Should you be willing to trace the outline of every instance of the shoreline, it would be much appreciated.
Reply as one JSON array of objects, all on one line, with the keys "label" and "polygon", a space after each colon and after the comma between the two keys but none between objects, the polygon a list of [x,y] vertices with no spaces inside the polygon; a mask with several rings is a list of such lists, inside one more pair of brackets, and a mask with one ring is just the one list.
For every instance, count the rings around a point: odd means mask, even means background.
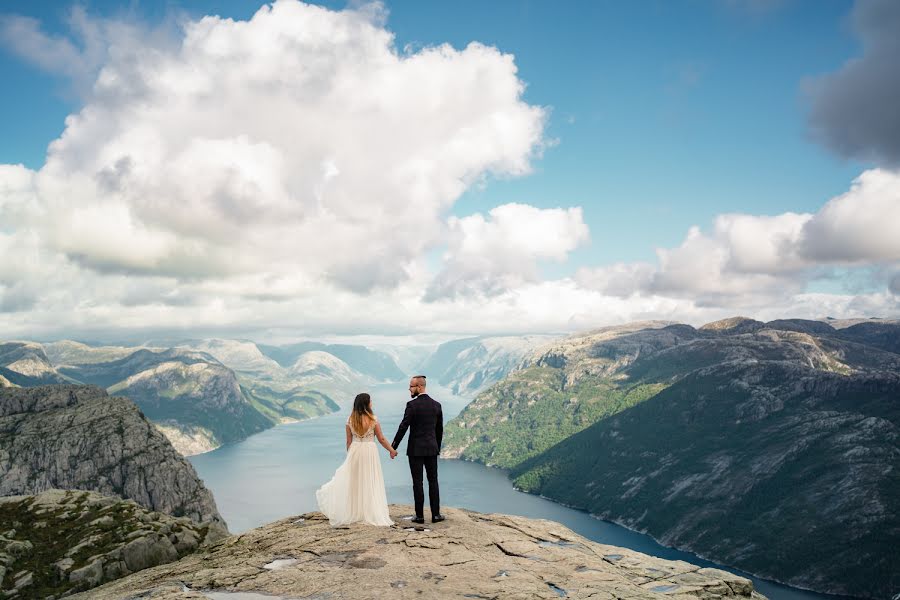
[{"label": "shoreline", "polygon": [[[340,410],[300,419],[280,420],[277,422],[273,422],[271,427],[255,432],[244,438],[221,444],[213,448],[196,453],[186,454],[182,453],[172,440],[166,436],[180,455],[185,458],[204,455],[227,446],[241,443],[255,436],[280,426],[306,422],[325,417],[338,413]],[[150,420],[151,424],[157,427],[160,423]],[[164,436],[165,433],[160,431]]]},{"label": "shoreline", "polygon": [[[206,454],[227,446],[243,442],[255,436],[270,430],[276,427],[309,421],[329,416],[340,412],[347,409],[347,404],[352,408],[352,401],[345,403],[334,400],[339,407],[337,410],[300,419],[289,417],[284,417],[273,423],[271,427],[256,432],[246,437],[239,440],[234,440],[200,452],[189,454],[182,453],[172,440],[166,436],[178,452],[185,458]],[[379,386],[403,384],[402,380],[398,381],[387,381],[375,382],[369,386],[374,388]],[[164,425],[166,423],[149,420],[155,426]]]},{"label": "shoreline", "polygon": [[759,575],[701,554],[688,547],[668,546],[648,532],[633,528],[619,521],[602,517],[578,506],[567,504],[551,497],[526,491],[515,486],[509,478],[509,470],[477,461],[456,457],[454,458],[444,458],[444,460],[455,460],[480,465],[487,468],[504,473],[514,491],[543,499],[563,507],[583,513],[594,519],[620,527],[634,533],[646,536],[658,545],[664,548],[690,554],[721,569],[726,570],[740,576],[751,578],[805,592],[826,595],[836,600],[870,600],[865,597],[859,596],[851,596],[808,588],[776,579],[770,576]]}]

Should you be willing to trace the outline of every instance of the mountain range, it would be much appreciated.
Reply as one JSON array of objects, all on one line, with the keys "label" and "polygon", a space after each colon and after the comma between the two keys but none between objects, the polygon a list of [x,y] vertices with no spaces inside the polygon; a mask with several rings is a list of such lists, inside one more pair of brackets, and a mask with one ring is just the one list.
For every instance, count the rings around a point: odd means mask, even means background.
[{"label": "mountain range", "polygon": [[875,598],[889,598],[900,584],[900,353],[900,323],[874,320],[842,324],[794,319],[763,322],[737,317],[699,327],[669,322],[633,323],[572,336],[535,348],[508,377],[482,393],[445,428],[444,456],[462,458],[508,469],[516,486],[651,535],[663,543],[788,584],[824,592]]},{"label": "mountain range", "polygon": [[310,418],[335,411],[362,389],[374,383],[401,378],[403,374],[390,356],[382,352],[349,345],[299,344],[284,347],[264,346],[241,340],[205,339],[176,342],[172,347],[97,346],[67,340],[45,343],[14,341],[0,343],[0,384],[27,387],[49,384],[74,383],[97,385],[114,395],[126,396],[133,400],[183,454],[188,455],[207,451],[226,443],[235,442],[277,424]]},{"label": "mountain range", "polygon": [[443,343],[418,367],[420,371],[458,395],[467,396],[473,395],[502,379],[510,372],[516,369],[527,354],[535,348],[557,337],[547,335],[528,335],[524,336],[501,336],[464,338]]},{"label": "mountain range", "polygon": [[11,599],[40,598],[55,600],[65,597],[92,599],[247,597],[383,597],[400,593],[400,597],[644,598],[664,591],[685,599],[738,598],[765,600],[746,578],[680,561],[670,561],[584,539],[559,523],[445,507],[447,522],[427,528],[406,524],[412,506],[389,506],[394,526],[382,528],[359,524],[334,529],[320,512],[292,516],[236,536],[229,536],[212,496],[191,466],[129,399],[108,395],[102,388],[88,385],[50,385],[25,388],[7,386],[0,390],[0,576],[0,595]]},{"label": "mountain range", "polygon": [[[374,384],[402,380],[414,372],[424,372],[459,395],[471,395],[500,379],[517,366],[531,346],[551,338],[544,336],[466,338],[439,346],[377,347],[309,341],[281,346],[260,344],[247,340],[217,339],[154,340],[142,346],[90,344],[69,340],[40,343],[29,341],[0,342],[0,385],[33,386],[58,383],[92,384],[133,400],[183,454],[190,455],[208,451],[224,444],[238,441],[277,424],[315,417],[338,410],[359,392]],[[404,363],[407,373],[398,366],[398,359]]]},{"label": "mountain range", "polygon": [[[148,477],[121,465],[138,456],[141,470],[155,468],[134,443],[166,437],[185,455],[241,439],[276,424],[334,411],[365,386],[406,376],[397,361],[460,394],[480,393],[445,429],[443,457],[471,460],[506,469],[519,489],[547,497],[653,536],[662,542],[767,578],[818,591],[872,598],[889,598],[900,583],[900,433],[900,322],[870,319],[853,321],[782,319],[765,323],[737,316],[698,327],[672,322],[639,322],[567,336],[481,337],[450,341],[435,348],[392,349],[309,342],[278,347],[241,340],[174,340],[167,346],[107,346],[69,341],[0,343],[0,392],[7,415],[0,454],[5,494],[36,493],[49,487],[94,489],[138,500],[168,488],[199,502],[200,509],[170,507],[163,510],[204,520],[219,518],[204,497],[173,481],[170,467]],[[95,445],[101,439],[131,449],[98,462],[110,449]],[[104,426],[88,436],[93,444],[79,443],[94,424]],[[87,476],[79,463],[98,467]]]}]

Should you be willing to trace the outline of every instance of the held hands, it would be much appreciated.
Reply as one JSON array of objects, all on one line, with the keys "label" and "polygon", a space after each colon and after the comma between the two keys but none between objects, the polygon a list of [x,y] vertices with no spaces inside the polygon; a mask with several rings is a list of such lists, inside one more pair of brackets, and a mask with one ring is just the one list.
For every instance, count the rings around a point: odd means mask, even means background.
[{"label": "held hands", "polygon": [[398,452],[396,450],[392,449],[390,451],[390,458],[393,460],[398,454]]}]

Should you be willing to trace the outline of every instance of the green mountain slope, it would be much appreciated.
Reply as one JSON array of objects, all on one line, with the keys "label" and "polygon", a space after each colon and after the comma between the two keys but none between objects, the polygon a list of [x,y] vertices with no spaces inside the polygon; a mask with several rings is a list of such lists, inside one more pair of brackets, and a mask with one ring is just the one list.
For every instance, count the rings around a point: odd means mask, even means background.
[{"label": "green mountain slope", "polygon": [[202,362],[188,363],[169,361],[141,371],[108,388],[109,394],[128,397],[136,403],[148,418],[154,421],[197,428],[210,432],[215,443],[220,444],[238,441],[272,426],[272,421],[258,411],[245,398],[233,372],[221,365]]},{"label": "green mountain slope", "polygon": [[619,372],[620,366],[646,348],[670,346],[695,333],[668,327],[666,323],[657,322],[611,329],[551,343],[527,360],[529,364],[483,392],[446,426],[441,456],[476,461],[492,466],[511,468],[603,418],[608,417],[647,399],[666,387],[669,380],[659,377],[628,379]]},{"label": "green mountain slope", "polygon": [[512,470],[516,487],[572,505],[654,536],[666,545],[687,549],[762,576],[832,593],[884,598],[896,590],[900,559],[900,376],[886,373],[845,376],[779,361],[751,364],[724,364],[694,372],[645,402],[598,423]]},{"label": "green mountain slope", "polygon": [[444,457],[458,457],[504,468],[513,467],[525,459],[541,453],[567,437],[606,417],[642,402],[664,388],[665,384],[640,382],[635,384],[594,376],[581,377],[574,385],[566,385],[562,370],[546,366],[536,366],[515,373],[480,396],[446,427]]},{"label": "green mountain slope", "polygon": [[241,385],[243,393],[250,401],[254,408],[275,423],[288,422],[306,419],[326,414],[340,410],[340,406],[325,394],[311,390],[297,390],[286,392],[278,392],[266,386],[252,384],[248,386]]},{"label": "green mountain slope", "polygon": [[442,454],[510,469],[519,487],[654,535],[661,541],[764,576],[820,591],[878,597],[900,584],[892,573],[900,573],[898,508],[900,504],[900,355],[892,351],[896,346],[897,323],[864,322],[838,330],[825,322],[788,319],[765,323],[735,317],[699,328],[660,322],[632,324],[576,335],[541,348],[523,360],[523,367],[480,395],[447,426]]}]

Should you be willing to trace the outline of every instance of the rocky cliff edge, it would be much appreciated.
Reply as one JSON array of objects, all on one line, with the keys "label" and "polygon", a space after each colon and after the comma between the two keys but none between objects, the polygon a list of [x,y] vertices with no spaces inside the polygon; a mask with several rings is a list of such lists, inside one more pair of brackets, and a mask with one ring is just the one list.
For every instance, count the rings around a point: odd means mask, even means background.
[{"label": "rocky cliff edge", "polygon": [[494,598],[533,599],[586,598],[614,600],[763,598],[747,579],[717,569],[701,568],[686,562],[664,560],[622,548],[593,543],[556,522],[446,508],[447,521],[435,525],[413,526],[408,520],[412,507],[391,505],[391,516],[397,525],[385,528],[358,524],[333,529],[319,512],[287,518],[221,541],[173,563],[147,569],[72,598],[99,600],[150,598],[161,600],[217,598],[330,598]]},{"label": "rocky cliff edge", "polygon": [[143,507],[178,517],[185,516],[199,523],[208,523],[227,535],[226,525],[219,513],[212,495],[199,478],[192,466],[146,418],[136,405],[126,398],[112,397],[100,387],[75,385],[50,385],[30,388],[0,387],[0,496],[36,494],[51,488],[90,490],[134,500]]}]

